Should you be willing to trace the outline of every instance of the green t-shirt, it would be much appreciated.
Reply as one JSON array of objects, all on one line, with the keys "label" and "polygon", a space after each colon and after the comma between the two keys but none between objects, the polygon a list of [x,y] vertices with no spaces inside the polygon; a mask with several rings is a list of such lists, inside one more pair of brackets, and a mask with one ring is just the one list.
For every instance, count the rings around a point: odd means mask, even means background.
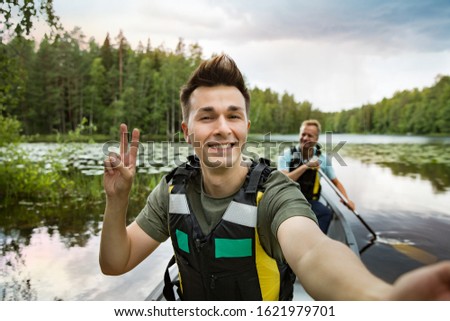
[{"label": "green t-shirt", "polygon": [[[282,222],[293,216],[305,216],[311,218],[317,223],[317,219],[303,195],[300,191],[298,185],[281,172],[273,171],[263,185],[265,192],[258,206],[257,215],[257,224],[261,245],[270,256],[276,259],[284,259],[277,238],[277,231]],[[164,177],[154,190],[150,194],[144,207],[136,219],[137,224],[151,237],[159,242],[165,242],[169,237],[168,222],[169,200],[168,185]],[[203,192],[200,174],[190,182],[186,188],[186,193],[203,233],[207,235],[218,224],[234,195],[224,198],[212,198]]]}]

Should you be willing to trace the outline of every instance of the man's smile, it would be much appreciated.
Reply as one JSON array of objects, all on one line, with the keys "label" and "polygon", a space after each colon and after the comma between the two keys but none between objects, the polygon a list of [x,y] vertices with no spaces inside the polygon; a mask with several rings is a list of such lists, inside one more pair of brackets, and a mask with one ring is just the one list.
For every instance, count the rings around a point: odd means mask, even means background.
[{"label": "man's smile", "polygon": [[208,148],[208,151],[211,152],[218,151],[216,152],[223,151],[228,149],[232,149],[236,144],[237,143],[224,143],[212,142],[206,144]]}]

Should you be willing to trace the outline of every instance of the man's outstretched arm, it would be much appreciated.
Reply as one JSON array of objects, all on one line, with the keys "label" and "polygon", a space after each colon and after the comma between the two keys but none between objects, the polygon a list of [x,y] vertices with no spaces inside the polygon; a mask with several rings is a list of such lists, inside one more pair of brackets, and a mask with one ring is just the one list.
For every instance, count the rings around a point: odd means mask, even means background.
[{"label": "man's outstretched arm", "polygon": [[364,265],[361,261],[347,246],[342,243],[332,240],[322,233],[313,221],[305,217],[293,217],[288,219],[280,225],[277,235],[285,257],[291,267],[308,293],[317,300],[429,300],[450,299],[450,261],[443,262],[406,273],[392,285],[387,283],[373,275]]}]

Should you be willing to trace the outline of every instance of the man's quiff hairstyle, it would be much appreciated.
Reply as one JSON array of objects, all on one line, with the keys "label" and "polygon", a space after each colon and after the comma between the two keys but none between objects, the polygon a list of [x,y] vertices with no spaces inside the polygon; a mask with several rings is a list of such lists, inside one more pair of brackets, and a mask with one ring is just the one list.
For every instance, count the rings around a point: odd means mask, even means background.
[{"label": "man's quiff hairstyle", "polygon": [[303,121],[300,127],[300,132],[301,132],[303,127],[308,126],[316,126],[318,130],[318,135],[320,135],[321,131],[321,125],[319,121],[314,119],[311,119]]},{"label": "man's quiff hairstyle", "polygon": [[190,97],[194,90],[199,87],[212,87],[222,85],[236,87],[242,94],[245,100],[245,105],[247,116],[249,115],[250,101],[250,95],[245,83],[243,76],[232,58],[225,54],[221,54],[203,62],[199,66],[192,74],[186,84],[181,88],[180,97],[180,101],[182,109],[183,119],[186,123],[188,121],[190,109]]}]

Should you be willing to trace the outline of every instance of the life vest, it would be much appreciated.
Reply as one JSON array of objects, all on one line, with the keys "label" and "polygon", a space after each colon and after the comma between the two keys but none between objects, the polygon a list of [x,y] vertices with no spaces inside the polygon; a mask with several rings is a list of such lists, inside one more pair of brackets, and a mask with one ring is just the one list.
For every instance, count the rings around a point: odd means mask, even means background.
[{"label": "life vest", "polygon": [[[185,191],[186,183],[196,175],[201,175],[197,160],[191,158],[189,162],[178,168],[168,175],[170,193],[169,208],[169,230],[179,272],[179,285],[178,294],[182,300],[293,300],[293,284],[295,276],[287,264],[273,259],[265,252],[260,243],[257,228],[257,204],[263,195],[262,184],[267,178],[271,171],[265,160],[252,164],[243,187],[236,194],[228,206],[221,220],[207,236],[203,234],[193,212]],[[166,283],[164,291],[167,300],[174,299],[172,285],[168,279],[166,270]]]},{"label": "life vest", "polygon": [[[321,188],[319,171],[315,168],[308,168],[299,178],[297,181],[299,183],[301,191],[307,200],[318,200],[320,196]],[[289,166],[289,172],[291,172],[303,163],[301,154],[296,147],[291,147],[291,160]]]}]

